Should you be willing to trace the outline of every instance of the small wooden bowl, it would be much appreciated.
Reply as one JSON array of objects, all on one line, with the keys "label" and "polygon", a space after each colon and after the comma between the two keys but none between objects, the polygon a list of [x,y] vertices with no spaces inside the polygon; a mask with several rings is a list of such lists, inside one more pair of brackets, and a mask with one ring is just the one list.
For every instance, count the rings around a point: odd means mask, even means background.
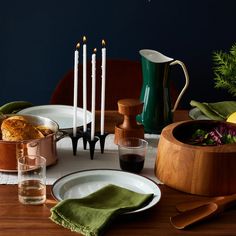
[{"label": "small wooden bowl", "polygon": [[236,143],[232,144],[225,144],[217,146],[198,146],[187,144],[183,141],[197,128],[202,128],[211,126],[215,126],[221,123],[236,127],[236,125],[220,121],[202,120],[195,120],[193,121],[187,121],[170,124],[163,129],[160,138],[157,151],[157,156],[155,170],[156,176],[166,185],[181,191],[199,195],[211,196],[226,195],[236,193]]}]

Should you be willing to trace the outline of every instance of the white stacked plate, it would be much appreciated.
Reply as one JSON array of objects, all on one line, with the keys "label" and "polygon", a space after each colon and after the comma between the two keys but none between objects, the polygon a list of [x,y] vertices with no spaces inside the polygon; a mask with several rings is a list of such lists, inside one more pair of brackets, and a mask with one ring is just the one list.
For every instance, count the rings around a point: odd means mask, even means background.
[{"label": "white stacked plate", "polygon": [[[49,118],[54,121],[58,123],[60,129],[69,129],[73,127],[73,118],[74,110],[73,106],[63,105],[42,105],[40,106],[35,106],[24,109],[18,112],[18,114],[27,114],[40,116]],[[81,108],[77,108],[77,127],[79,127],[83,125],[83,109]],[[91,116],[92,118],[91,112],[87,111],[87,124],[91,122]]]}]

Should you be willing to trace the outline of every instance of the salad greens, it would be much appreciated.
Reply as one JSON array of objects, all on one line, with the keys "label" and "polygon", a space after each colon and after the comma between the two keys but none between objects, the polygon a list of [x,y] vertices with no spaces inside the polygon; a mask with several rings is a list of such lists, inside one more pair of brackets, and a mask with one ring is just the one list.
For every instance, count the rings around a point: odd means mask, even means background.
[{"label": "salad greens", "polygon": [[208,129],[201,129],[199,128],[196,130],[194,132],[188,143],[189,144],[203,146],[213,146],[225,144],[236,143],[236,127],[234,127],[223,123],[218,125],[217,126],[207,130]]}]

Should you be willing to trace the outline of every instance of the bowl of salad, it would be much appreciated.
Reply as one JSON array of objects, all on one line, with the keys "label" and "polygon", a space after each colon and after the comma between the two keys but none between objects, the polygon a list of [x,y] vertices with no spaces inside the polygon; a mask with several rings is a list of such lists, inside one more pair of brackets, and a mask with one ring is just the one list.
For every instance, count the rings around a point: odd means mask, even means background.
[{"label": "bowl of salad", "polygon": [[203,120],[191,120],[187,121],[181,122],[171,124],[165,127],[162,131],[158,145],[155,172],[156,176],[165,184],[176,189],[189,193],[208,196],[215,196],[231,194],[236,192],[236,124],[223,121]]}]

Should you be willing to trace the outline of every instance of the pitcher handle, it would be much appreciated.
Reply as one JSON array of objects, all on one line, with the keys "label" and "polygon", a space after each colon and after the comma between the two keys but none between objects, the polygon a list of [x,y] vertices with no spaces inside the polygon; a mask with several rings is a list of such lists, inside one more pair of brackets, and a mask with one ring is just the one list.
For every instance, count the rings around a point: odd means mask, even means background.
[{"label": "pitcher handle", "polygon": [[173,113],[176,109],[180,101],[180,99],[181,99],[189,84],[189,77],[186,67],[184,63],[178,60],[176,60],[172,62],[171,61],[170,65],[174,65],[178,64],[182,67],[185,77],[185,84],[179,95],[176,100],[175,104],[172,110]]}]

